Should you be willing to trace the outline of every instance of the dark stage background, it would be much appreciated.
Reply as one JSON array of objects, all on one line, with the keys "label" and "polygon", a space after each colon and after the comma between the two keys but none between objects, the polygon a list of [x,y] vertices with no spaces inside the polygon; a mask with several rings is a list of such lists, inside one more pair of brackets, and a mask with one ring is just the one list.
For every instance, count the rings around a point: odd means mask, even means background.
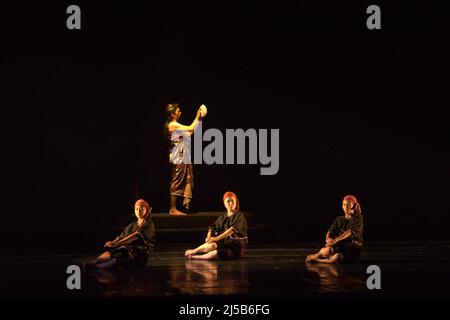
[{"label": "dark stage background", "polygon": [[268,221],[274,228],[266,241],[281,242],[321,241],[328,226],[342,211],[340,203],[344,194],[353,193],[362,203],[367,241],[449,238],[450,172],[448,92],[449,88],[449,64],[448,15],[440,3],[400,1],[393,3],[376,2],[382,9],[382,30],[370,31],[366,28],[366,8],[372,2],[231,2],[199,1],[179,3],[163,2],[144,5],[121,2],[77,2],[82,12],[82,31],[66,30],[66,9],[72,2],[1,4],[1,81],[0,148],[2,241],[14,250],[51,249],[53,243],[59,245],[96,234],[109,220],[132,213],[131,185],[137,185],[140,196],[150,200],[155,212],[168,212],[168,151],[162,128],[165,103],[177,100],[182,106],[182,123],[191,123],[199,104],[206,103],[209,112],[203,128],[280,128],[280,170],[276,176],[259,176],[259,165],[203,165],[195,167],[195,209],[201,211],[222,211],[221,197],[224,191],[233,190],[238,194],[243,208]]}]

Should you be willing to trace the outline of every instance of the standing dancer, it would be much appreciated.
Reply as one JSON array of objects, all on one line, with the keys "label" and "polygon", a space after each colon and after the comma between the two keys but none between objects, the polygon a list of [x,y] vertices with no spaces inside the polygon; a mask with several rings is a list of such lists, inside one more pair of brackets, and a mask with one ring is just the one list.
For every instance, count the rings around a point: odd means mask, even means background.
[{"label": "standing dancer", "polygon": [[187,214],[178,210],[176,206],[177,197],[183,197],[183,205],[186,210],[189,210],[189,206],[193,195],[194,181],[193,166],[191,160],[191,150],[190,137],[197,127],[202,118],[203,104],[199,109],[193,122],[188,126],[177,123],[181,115],[181,110],[178,103],[171,103],[166,106],[166,110],[168,118],[165,124],[165,131],[170,143],[170,153],[169,160],[171,164],[170,193],[170,209],[169,214],[177,216]]},{"label": "standing dancer", "polygon": [[209,260],[216,259],[236,259],[243,256],[244,248],[248,242],[248,238],[247,233],[248,229],[246,219],[243,213],[239,211],[239,202],[237,196],[232,192],[226,192],[223,197],[223,203],[227,210],[227,211],[219,216],[214,224],[209,227],[205,243],[194,249],[188,250],[185,251],[185,256],[191,259]]},{"label": "standing dancer", "polygon": [[363,243],[363,219],[361,213],[361,207],[356,198],[352,195],[348,195],[343,198],[342,207],[345,215],[337,217],[328,231],[326,235],[326,245],[317,253],[308,256],[306,260],[307,263],[313,262],[335,264],[343,262],[343,263],[354,262],[358,260]]}]

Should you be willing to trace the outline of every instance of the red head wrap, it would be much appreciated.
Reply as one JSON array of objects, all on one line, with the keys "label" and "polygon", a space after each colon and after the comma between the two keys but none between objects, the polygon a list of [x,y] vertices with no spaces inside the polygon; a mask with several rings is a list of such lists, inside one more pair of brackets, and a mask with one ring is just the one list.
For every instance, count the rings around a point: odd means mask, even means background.
[{"label": "red head wrap", "polygon": [[355,196],[351,195],[346,195],[343,200],[344,201],[348,201],[354,204],[354,210],[357,212],[355,213],[361,214],[361,207]]},{"label": "red head wrap", "polygon": [[229,197],[230,197],[234,198],[236,202],[236,206],[235,211],[239,211],[240,209],[239,205],[239,201],[235,193],[230,191],[229,191],[225,193],[223,197],[223,201],[224,201]]}]

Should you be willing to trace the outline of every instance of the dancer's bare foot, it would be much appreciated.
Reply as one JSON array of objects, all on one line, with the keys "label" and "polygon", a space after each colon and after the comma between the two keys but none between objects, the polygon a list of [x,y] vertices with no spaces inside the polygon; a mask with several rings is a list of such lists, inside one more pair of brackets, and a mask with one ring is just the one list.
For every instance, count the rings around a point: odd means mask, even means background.
[{"label": "dancer's bare foot", "polygon": [[195,250],[186,250],[185,253],[185,257],[187,257],[195,254]]},{"label": "dancer's bare foot", "polygon": [[305,261],[307,263],[313,263],[316,258],[317,258],[315,254],[311,255],[308,255]]},{"label": "dancer's bare foot", "polygon": [[170,209],[169,214],[175,216],[183,216],[187,215],[187,214],[180,211],[176,209]]}]

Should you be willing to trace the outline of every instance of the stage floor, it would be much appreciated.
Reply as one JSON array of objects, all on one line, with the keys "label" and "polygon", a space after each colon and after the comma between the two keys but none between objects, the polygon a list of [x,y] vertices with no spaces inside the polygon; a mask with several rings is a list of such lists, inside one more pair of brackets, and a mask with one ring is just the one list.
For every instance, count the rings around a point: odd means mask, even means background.
[{"label": "stage floor", "polygon": [[[420,243],[389,243],[367,244],[359,264],[334,266],[304,263],[305,256],[315,250],[315,245],[250,246],[244,259],[233,261],[196,261],[185,259],[183,253],[186,247],[169,246],[156,248],[145,268],[132,270],[82,271],[81,290],[68,290],[66,286],[66,268],[73,264],[80,265],[93,259],[93,254],[65,255],[12,256],[1,258],[0,269],[1,299],[25,298],[30,299],[105,299],[148,298],[152,299],[181,298],[205,299],[209,297],[241,299],[381,299],[450,299],[450,241]],[[381,269],[381,290],[368,290],[366,283],[368,276],[366,270],[369,265],[378,265]]]}]

